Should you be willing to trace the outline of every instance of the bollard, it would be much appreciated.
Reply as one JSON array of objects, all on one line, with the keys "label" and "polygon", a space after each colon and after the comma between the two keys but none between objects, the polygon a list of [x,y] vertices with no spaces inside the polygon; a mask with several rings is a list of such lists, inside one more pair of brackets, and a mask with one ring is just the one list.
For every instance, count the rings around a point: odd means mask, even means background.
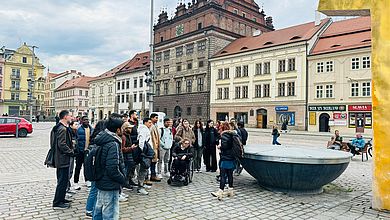
[{"label": "bollard", "polygon": [[16,120],[16,138],[18,139],[19,132],[18,129],[18,120]]}]

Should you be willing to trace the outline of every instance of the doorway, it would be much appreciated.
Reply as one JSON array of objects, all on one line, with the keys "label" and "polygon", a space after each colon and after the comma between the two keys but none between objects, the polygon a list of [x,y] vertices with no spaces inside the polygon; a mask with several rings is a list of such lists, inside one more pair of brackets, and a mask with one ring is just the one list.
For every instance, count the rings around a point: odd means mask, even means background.
[{"label": "doorway", "polygon": [[330,118],[329,114],[325,113],[322,113],[319,118],[319,132],[327,132],[331,131],[329,129],[329,118]]},{"label": "doorway", "polygon": [[263,128],[263,129],[267,128],[267,110],[265,109],[258,109],[257,112],[257,128]]},{"label": "doorway", "polygon": [[97,119],[102,120],[103,118],[103,111],[101,109],[99,112],[99,118]]}]

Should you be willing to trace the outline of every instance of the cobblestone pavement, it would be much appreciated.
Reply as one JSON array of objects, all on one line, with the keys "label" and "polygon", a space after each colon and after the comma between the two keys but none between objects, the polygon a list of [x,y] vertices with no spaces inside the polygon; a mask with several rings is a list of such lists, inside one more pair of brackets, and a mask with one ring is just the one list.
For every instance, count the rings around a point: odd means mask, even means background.
[{"label": "cobblestone pavement", "polygon": [[[254,178],[245,173],[239,177],[235,177],[235,188],[237,192],[234,198],[225,198],[221,202],[209,194],[219,187],[215,180],[215,174],[209,173],[195,174],[194,182],[185,187],[168,186],[165,181],[154,184],[148,196],[143,196],[131,191],[125,191],[129,195],[129,202],[121,203],[120,210],[121,219],[390,219],[390,213],[377,211],[370,209],[371,189],[371,159],[367,162],[361,162],[359,158],[354,158],[345,172],[336,180],[324,188],[324,193],[312,196],[302,195],[290,195],[268,191],[258,186]],[[74,197],[74,201],[70,209],[62,211],[55,211],[51,208],[55,187],[55,170],[44,167],[43,162],[48,149],[48,140],[51,124],[47,123],[34,124],[35,132],[27,138],[16,139],[12,137],[0,137],[0,219],[83,219],[85,215],[85,203],[88,191],[84,186]],[[323,147],[327,137],[314,137],[310,138],[282,135],[281,142],[308,147]],[[268,143],[272,137],[268,134],[250,133],[250,143]]]}]

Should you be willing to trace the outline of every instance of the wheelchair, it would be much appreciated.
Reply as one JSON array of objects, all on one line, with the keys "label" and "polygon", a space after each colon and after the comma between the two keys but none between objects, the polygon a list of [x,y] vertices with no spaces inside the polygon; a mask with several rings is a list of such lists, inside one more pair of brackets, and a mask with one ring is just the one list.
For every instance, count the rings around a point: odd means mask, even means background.
[{"label": "wheelchair", "polygon": [[170,170],[169,168],[170,174],[170,176],[167,182],[169,185],[176,184],[182,184],[185,186],[192,182],[194,174],[194,163],[193,158],[190,158],[190,159],[186,161],[186,165],[184,172],[180,172],[175,165],[175,160],[173,159],[170,165]]}]

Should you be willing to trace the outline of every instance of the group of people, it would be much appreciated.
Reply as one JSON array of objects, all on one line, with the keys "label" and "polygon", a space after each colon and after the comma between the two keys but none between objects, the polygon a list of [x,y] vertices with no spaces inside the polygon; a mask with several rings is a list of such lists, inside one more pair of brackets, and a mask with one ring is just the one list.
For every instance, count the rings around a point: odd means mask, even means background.
[{"label": "group of people", "polygon": [[[154,182],[160,182],[162,178],[170,176],[171,166],[176,166],[178,172],[182,172],[187,161],[193,159],[195,172],[201,173],[202,157],[206,168],[206,172],[216,172],[218,167],[217,158],[217,148],[220,152],[220,186],[218,191],[212,194],[220,199],[225,195],[233,196],[233,171],[240,173],[242,169],[239,163],[233,155],[232,148],[234,137],[238,137],[242,144],[246,144],[248,134],[245,129],[243,123],[237,123],[234,118],[227,122],[218,123],[215,127],[213,120],[208,120],[205,127],[200,119],[192,127],[187,119],[179,119],[175,122],[171,119],[165,117],[163,127],[157,127],[158,115],[153,113],[139,123],[137,112],[133,110],[126,114],[113,113],[105,120],[99,121],[94,128],[90,125],[88,117],[84,116],[76,119],[71,116],[67,110],[63,110],[58,114],[59,120],[52,130],[51,142],[55,150],[55,166],[57,170],[57,185],[53,205],[53,209],[65,209],[70,207],[72,195],[82,188],[79,183],[81,169],[87,154],[94,146],[99,146],[101,150],[100,164],[103,166],[102,177],[94,181],[87,181],[87,186],[90,187],[89,194],[86,204],[86,215],[95,219],[119,219],[119,202],[126,201],[128,196],[124,193],[124,189],[132,190],[136,188],[138,194],[147,195]],[[225,185],[229,185],[225,192]],[[73,183],[70,181],[73,174]]]},{"label": "group of people", "polygon": [[331,139],[328,143],[327,149],[341,150],[348,151],[352,153],[354,155],[359,155],[362,150],[365,147],[366,143],[362,135],[363,134],[357,133],[354,139],[350,142],[344,144],[343,139],[343,138],[340,134],[339,130],[335,130],[335,134],[331,138]]}]

